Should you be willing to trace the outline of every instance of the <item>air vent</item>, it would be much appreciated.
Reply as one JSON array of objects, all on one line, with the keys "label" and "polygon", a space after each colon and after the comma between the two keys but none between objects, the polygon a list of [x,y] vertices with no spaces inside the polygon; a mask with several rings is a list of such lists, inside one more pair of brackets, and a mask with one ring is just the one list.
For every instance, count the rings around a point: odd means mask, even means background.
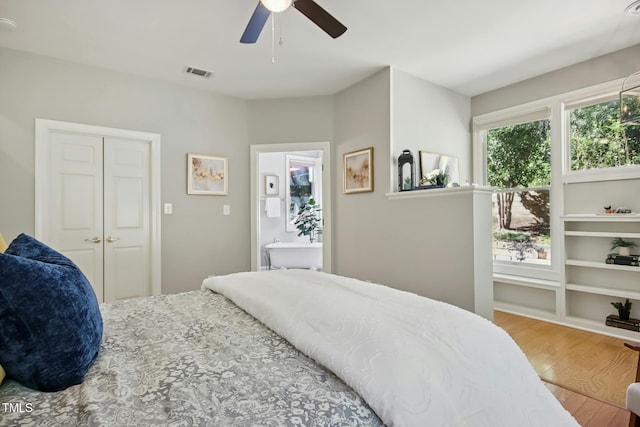
[{"label": "air vent", "polygon": [[188,73],[207,78],[209,78],[213,73],[210,71],[205,70],[193,67],[188,67],[184,70]]}]

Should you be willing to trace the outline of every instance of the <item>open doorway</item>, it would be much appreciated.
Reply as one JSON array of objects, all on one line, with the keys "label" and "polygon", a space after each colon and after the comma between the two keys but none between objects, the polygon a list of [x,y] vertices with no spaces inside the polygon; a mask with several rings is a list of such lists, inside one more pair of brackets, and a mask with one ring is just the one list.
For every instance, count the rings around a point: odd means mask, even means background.
[{"label": "open doorway", "polygon": [[[251,258],[252,270],[256,271],[274,268],[309,268],[331,272],[331,192],[330,143],[326,142],[312,143],[264,144],[251,146]],[[316,209],[320,233],[310,233],[299,235],[301,230],[296,223],[300,213],[314,205]]]}]

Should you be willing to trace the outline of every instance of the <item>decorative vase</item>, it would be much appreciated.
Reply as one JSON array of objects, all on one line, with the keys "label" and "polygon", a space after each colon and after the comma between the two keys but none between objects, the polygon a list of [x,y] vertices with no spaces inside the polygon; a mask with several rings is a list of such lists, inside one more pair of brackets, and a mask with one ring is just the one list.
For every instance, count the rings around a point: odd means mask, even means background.
[{"label": "decorative vase", "polygon": [[630,312],[625,310],[618,310],[620,320],[629,320],[630,316]]},{"label": "decorative vase", "polygon": [[619,247],[618,250],[619,255],[624,256],[630,256],[630,247]]}]

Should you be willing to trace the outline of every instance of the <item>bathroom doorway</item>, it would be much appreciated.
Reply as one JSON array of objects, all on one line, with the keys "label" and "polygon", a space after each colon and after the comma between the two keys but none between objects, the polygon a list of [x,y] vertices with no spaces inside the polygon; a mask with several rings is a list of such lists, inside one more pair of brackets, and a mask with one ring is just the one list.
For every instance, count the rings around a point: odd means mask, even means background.
[{"label": "bathroom doorway", "polygon": [[[330,142],[325,142],[311,143],[262,144],[251,146],[251,260],[252,270],[256,271],[282,267],[320,269],[331,273],[331,193]],[[317,215],[321,220],[320,226],[323,233],[298,236],[299,230],[294,222],[302,208],[309,207],[312,198],[319,210]],[[279,259],[277,265],[272,264],[268,253],[275,255],[276,250]]]}]

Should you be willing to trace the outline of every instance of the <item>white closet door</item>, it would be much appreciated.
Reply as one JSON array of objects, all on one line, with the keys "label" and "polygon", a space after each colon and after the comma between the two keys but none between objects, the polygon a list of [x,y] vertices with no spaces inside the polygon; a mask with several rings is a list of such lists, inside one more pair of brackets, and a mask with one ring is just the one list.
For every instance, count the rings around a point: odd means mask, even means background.
[{"label": "white closet door", "polygon": [[150,178],[149,143],[108,137],[104,139],[104,255],[105,264],[104,277],[105,281],[104,298],[106,302],[129,298],[152,295],[150,232]]},{"label": "white closet door", "polygon": [[90,281],[99,300],[103,299],[103,143],[103,137],[79,134],[50,132],[50,175],[46,177],[49,190],[46,195],[47,201],[44,214],[49,216],[49,231],[45,241],[76,263]]}]

